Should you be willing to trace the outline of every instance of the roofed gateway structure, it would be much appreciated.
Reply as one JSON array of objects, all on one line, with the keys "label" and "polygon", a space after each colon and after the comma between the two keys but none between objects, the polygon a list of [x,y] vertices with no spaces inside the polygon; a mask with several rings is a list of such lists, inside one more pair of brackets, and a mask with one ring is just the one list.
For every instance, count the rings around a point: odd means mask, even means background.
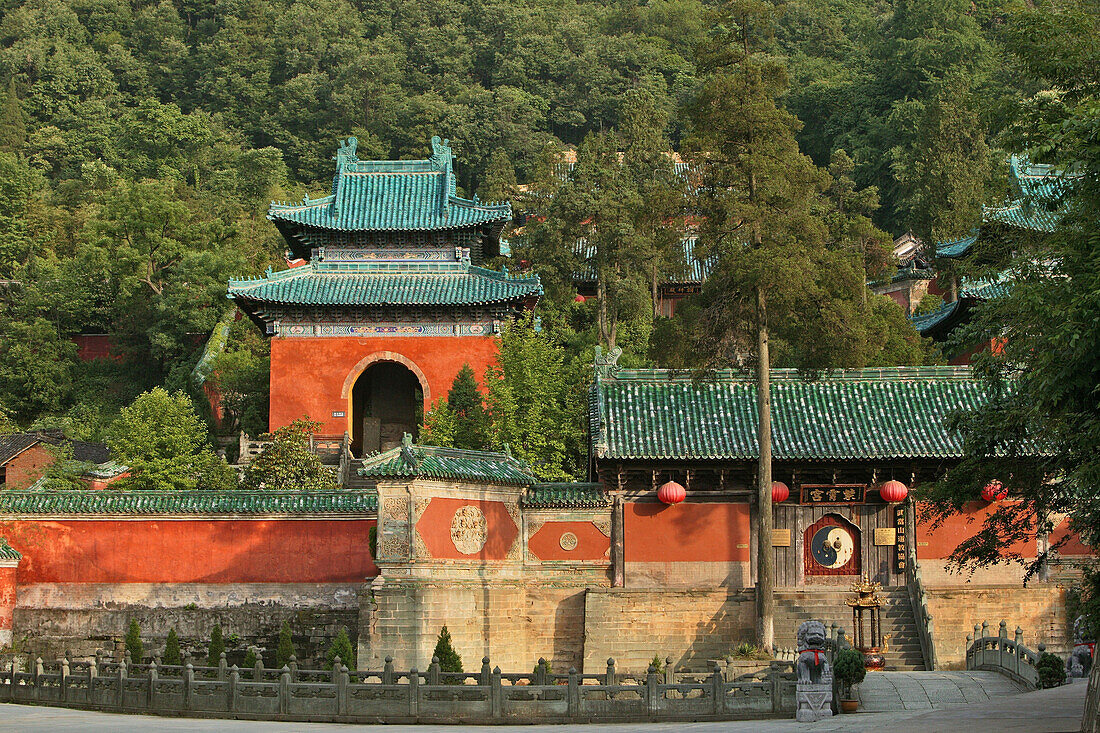
[{"label": "roofed gateway structure", "polygon": [[273,202],[268,213],[296,257],[308,260],[304,265],[254,279],[230,280],[228,295],[271,339],[270,429],[275,429],[305,415],[321,423],[323,434],[350,434],[352,450],[359,455],[398,445],[404,432],[415,434],[422,412],[435,398],[445,395],[462,364],[468,362],[479,376],[496,355],[495,332],[520,309],[533,306],[542,290],[537,276],[516,277],[478,265],[499,252],[501,230],[511,219],[510,203],[486,203],[457,196],[451,147],[435,136],[430,159],[408,161],[361,161],[356,155],[356,138],[347,138],[336,153],[336,169],[330,195],[293,204]]}]

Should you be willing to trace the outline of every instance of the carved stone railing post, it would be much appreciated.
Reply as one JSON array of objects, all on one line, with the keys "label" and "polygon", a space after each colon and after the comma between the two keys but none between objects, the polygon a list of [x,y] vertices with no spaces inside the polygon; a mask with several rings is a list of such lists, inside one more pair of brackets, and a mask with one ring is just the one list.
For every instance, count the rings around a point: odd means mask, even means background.
[{"label": "carved stone railing post", "polygon": [[408,681],[409,685],[409,714],[414,720],[418,718],[419,673],[416,668],[412,668],[409,673]]},{"label": "carved stone railing post", "polygon": [[257,654],[257,659],[252,669],[252,679],[255,683],[263,680],[264,666],[262,661]]},{"label": "carved stone railing post", "polygon": [[335,655],[333,662],[333,666],[331,672],[331,683],[337,684],[342,666],[342,660],[339,655]]},{"label": "carved stone railing post", "polygon": [[617,685],[617,679],[615,661],[613,658],[609,658],[608,657],[604,684],[608,686]]},{"label": "carved stone railing post", "polygon": [[291,681],[297,683],[299,680],[298,673],[299,675],[299,665],[296,656],[292,654],[289,659],[287,665],[289,668],[291,676]]},{"label": "carved stone railing post", "polygon": [[118,665],[117,679],[116,704],[120,709],[123,708],[124,702],[124,697],[125,683],[127,675],[128,665],[125,660]]},{"label": "carved stone railing post", "polygon": [[490,691],[491,703],[491,712],[493,720],[498,720],[503,718],[503,698],[502,679],[500,667],[498,666],[493,669],[490,683],[491,687]]},{"label": "carved stone railing post", "polygon": [[240,678],[240,672],[237,665],[233,665],[230,670],[228,679],[227,690],[227,709],[230,713],[236,710],[236,705],[237,689]]},{"label": "carved stone railing post", "polygon": [[724,711],[725,696],[724,691],[724,685],[721,668],[715,663],[711,677],[712,705],[712,714],[719,717]]},{"label": "carved stone railing post", "polygon": [[288,713],[290,700],[290,688],[291,678],[289,666],[284,665],[280,674],[278,691],[279,709],[281,714],[285,715]]},{"label": "carved stone railing post", "polygon": [[999,625],[998,634],[998,652],[997,663],[999,667],[1007,668],[1005,655],[1007,648],[1007,624],[1005,620],[1002,620]]},{"label": "carved stone railing post", "polygon": [[61,665],[60,697],[63,702],[68,702],[69,698],[70,672],[70,666],[67,651],[65,656],[62,660]]},{"label": "carved stone railing post", "polygon": [[567,707],[569,719],[574,719],[579,715],[580,709],[580,681],[579,674],[575,667],[570,667],[568,674]]},{"label": "carved stone railing post", "polygon": [[482,659],[482,665],[479,677],[479,685],[485,686],[489,685],[492,672],[490,665],[490,658],[487,656]]},{"label": "carved stone railing post", "polygon": [[217,677],[218,681],[224,681],[227,679],[228,667],[226,658],[226,654],[223,650],[219,655]]},{"label": "carved stone railing post", "polygon": [[192,664],[188,663],[184,668],[183,681],[184,709],[188,710],[192,708],[193,700],[194,674],[194,669]]},{"label": "carved stone railing post", "polygon": [[548,684],[546,669],[547,662],[544,658],[540,657],[537,661],[535,671],[533,684],[538,685],[544,685]]},{"label": "carved stone railing post", "polygon": [[340,664],[335,664],[333,668],[338,668],[339,672],[336,679],[337,703],[337,707],[338,715],[345,716],[348,714],[348,698],[349,672],[348,668]]},{"label": "carved stone railing post", "polygon": [[391,685],[395,684],[395,679],[396,677],[394,669],[393,660],[391,656],[386,656],[382,677],[382,683],[386,685]]},{"label": "carved stone railing post", "polygon": [[435,686],[441,684],[441,665],[438,657],[433,657],[429,666],[427,684]]},{"label": "carved stone railing post", "polygon": [[1021,673],[1021,650],[1024,648],[1022,640],[1023,635],[1023,631],[1021,627],[1017,626],[1014,633],[1014,644],[1013,653],[1014,661],[1013,670],[1018,677]]},{"label": "carved stone railing post", "polygon": [[658,713],[659,677],[654,666],[650,665],[647,670],[646,685],[646,691],[647,707],[650,719],[655,720]]},{"label": "carved stone railing post", "polygon": [[149,667],[148,674],[147,708],[151,711],[154,709],[155,697],[155,692],[158,676],[158,666],[155,660]]},{"label": "carved stone railing post", "polygon": [[664,680],[665,684],[676,684],[676,673],[671,657],[666,657],[664,668]]}]

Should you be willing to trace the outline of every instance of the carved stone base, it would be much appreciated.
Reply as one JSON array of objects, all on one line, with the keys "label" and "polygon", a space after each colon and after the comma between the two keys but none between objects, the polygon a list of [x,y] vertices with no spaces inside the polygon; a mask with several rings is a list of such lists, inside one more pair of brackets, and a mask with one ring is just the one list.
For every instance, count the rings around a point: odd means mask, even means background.
[{"label": "carved stone base", "polygon": [[831,707],[832,699],[832,684],[803,684],[799,683],[796,690],[796,721],[801,722],[813,722],[833,715]]}]

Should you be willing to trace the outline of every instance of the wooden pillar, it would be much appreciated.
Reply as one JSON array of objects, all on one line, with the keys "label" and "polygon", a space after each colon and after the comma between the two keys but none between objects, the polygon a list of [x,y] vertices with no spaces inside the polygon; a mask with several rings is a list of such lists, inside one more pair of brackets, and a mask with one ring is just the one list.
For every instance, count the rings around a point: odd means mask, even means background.
[{"label": "wooden pillar", "polygon": [[622,495],[615,495],[612,508],[611,539],[612,581],[613,587],[624,587],[625,583],[624,536],[624,511]]}]

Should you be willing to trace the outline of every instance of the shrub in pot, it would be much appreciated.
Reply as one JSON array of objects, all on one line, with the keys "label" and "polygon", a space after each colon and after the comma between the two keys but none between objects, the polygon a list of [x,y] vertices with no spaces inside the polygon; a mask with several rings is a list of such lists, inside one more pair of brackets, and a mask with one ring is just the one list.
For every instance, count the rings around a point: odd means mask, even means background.
[{"label": "shrub in pot", "polygon": [[857,704],[852,694],[852,687],[863,681],[866,675],[865,660],[863,654],[854,649],[846,649],[841,651],[836,655],[833,665],[834,676],[840,687],[840,695],[842,707],[847,711],[854,711]]}]

